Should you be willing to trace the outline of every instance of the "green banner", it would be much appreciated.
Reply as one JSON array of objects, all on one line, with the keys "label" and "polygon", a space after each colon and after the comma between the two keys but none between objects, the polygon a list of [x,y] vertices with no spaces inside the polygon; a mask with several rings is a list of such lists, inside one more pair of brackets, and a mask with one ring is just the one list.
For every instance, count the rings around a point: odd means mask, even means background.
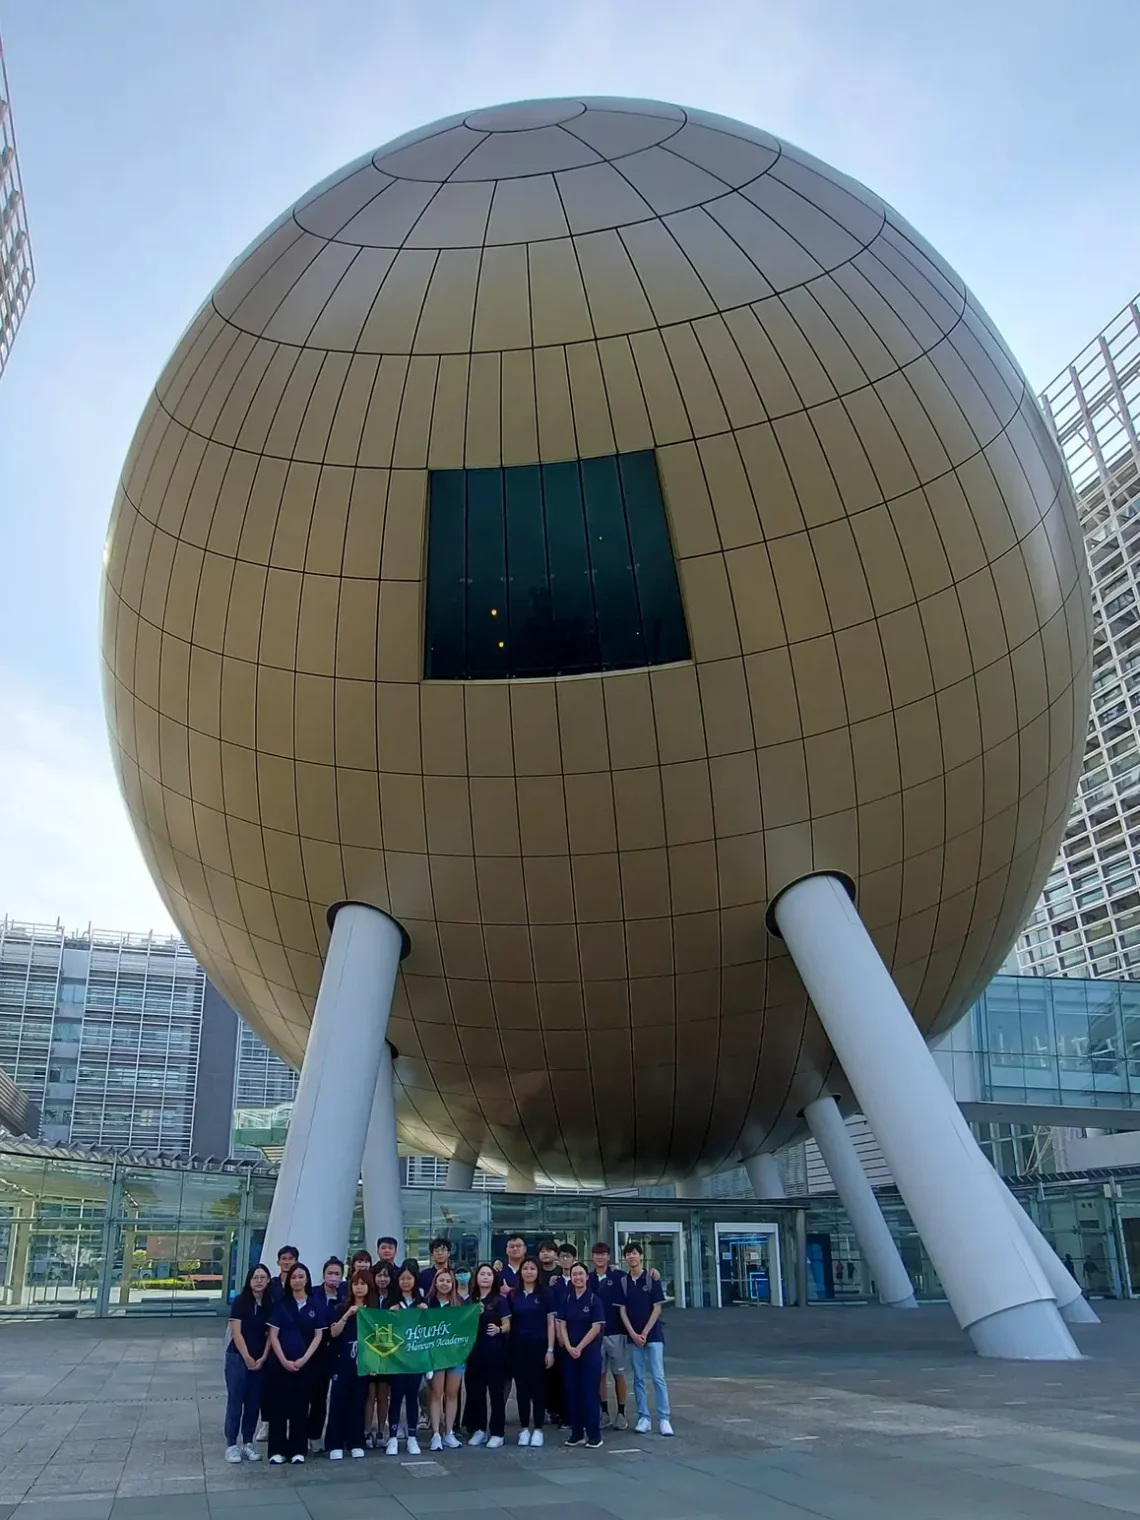
[{"label": "green banner", "polygon": [[466,1361],[475,1342],[481,1311],[477,1303],[426,1310],[408,1309],[397,1311],[361,1309],[358,1314],[357,1372],[362,1375],[390,1376],[404,1374],[424,1374],[461,1365]]}]

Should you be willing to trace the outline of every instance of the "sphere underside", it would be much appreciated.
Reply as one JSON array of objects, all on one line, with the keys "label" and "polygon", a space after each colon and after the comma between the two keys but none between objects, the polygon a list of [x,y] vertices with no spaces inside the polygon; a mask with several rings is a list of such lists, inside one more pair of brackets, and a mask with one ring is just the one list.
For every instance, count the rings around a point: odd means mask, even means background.
[{"label": "sphere underside", "polygon": [[228,270],[177,346],[146,409],[124,468],[107,544],[102,634],[107,708],[119,778],[140,843],[166,904],[216,984],[279,1054],[300,1062],[321,973],[330,903],[355,899],[390,911],[412,937],[392,1012],[402,1141],[417,1151],[478,1156],[592,1186],[684,1178],[792,1139],[806,1102],[846,1087],[790,960],[764,926],[769,901],[804,873],[840,871],[923,1033],[950,1028],[1001,963],[1052,866],[1079,770],[1087,716],[1090,634],[1081,534],[1061,458],[1021,372],[963,282],[896,212],[855,182],[754,127],[656,102],[581,99],[503,105],[434,123],[346,167],[300,200]]}]

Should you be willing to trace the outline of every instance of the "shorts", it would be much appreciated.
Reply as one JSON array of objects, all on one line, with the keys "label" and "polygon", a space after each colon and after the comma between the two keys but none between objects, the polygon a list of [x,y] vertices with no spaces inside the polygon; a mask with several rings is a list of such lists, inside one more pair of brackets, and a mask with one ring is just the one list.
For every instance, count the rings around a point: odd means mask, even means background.
[{"label": "shorts", "polygon": [[624,1376],[626,1371],[626,1357],[627,1337],[623,1334],[604,1335],[602,1344],[603,1350],[602,1373],[617,1376]]}]

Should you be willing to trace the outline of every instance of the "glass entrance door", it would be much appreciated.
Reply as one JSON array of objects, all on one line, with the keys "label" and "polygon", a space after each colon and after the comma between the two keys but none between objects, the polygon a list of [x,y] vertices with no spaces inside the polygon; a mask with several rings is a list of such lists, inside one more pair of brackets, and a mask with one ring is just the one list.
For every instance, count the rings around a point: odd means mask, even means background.
[{"label": "glass entrance door", "polygon": [[644,1249],[646,1270],[657,1268],[664,1288],[666,1300],[680,1308],[686,1307],[686,1289],[684,1265],[684,1226],[678,1222],[640,1222],[635,1220],[615,1223],[615,1246],[619,1264],[624,1268],[623,1250],[632,1241]]},{"label": "glass entrance door", "polygon": [[778,1227],[774,1224],[715,1224],[718,1308],[738,1304],[783,1306],[779,1250]]}]

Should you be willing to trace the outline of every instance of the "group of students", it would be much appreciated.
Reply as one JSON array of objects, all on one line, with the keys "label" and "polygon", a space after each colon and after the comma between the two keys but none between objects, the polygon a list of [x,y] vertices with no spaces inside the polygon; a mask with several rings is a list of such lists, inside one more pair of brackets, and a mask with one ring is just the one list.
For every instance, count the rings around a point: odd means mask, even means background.
[{"label": "group of students", "polygon": [[[626,1352],[632,1367],[638,1434],[652,1431],[646,1384],[653,1383],[659,1433],[673,1435],[664,1369],[663,1290],[657,1271],[646,1272],[642,1247],[631,1243],[624,1250],[626,1271],[613,1268],[609,1247],[600,1241],[592,1250],[592,1271],[577,1259],[573,1247],[544,1239],[532,1257],[521,1234],[506,1242],[506,1261],[480,1264],[473,1272],[452,1263],[450,1242],[441,1236],[430,1244],[430,1265],[397,1260],[398,1242],[381,1236],[375,1261],[366,1249],[353,1253],[347,1274],[339,1257],[326,1260],[317,1289],[294,1247],[284,1246],[277,1253],[278,1276],[261,1264],[252,1268],[231,1307],[225,1358],[227,1462],[259,1461],[255,1440],[260,1419],[267,1424],[270,1463],[300,1463],[322,1443],[330,1459],[362,1458],[371,1446],[418,1456],[422,1403],[433,1452],[463,1445],[456,1428],[465,1430],[470,1446],[504,1446],[507,1402],[513,1385],[518,1410],[519,1446],[542,1447],[546,1422],[570,1431],[565,1446],[601,1447],[604,1425],[626,1430]],[[356,1373],[358,1311],[379,1308],[403,1312],[468,1304],[482,1306],[476,1338],[465,1363],[429,1375],[364,1376]],[[606,1391],[612,1376],[616,1407],[611,1417]]]}]

